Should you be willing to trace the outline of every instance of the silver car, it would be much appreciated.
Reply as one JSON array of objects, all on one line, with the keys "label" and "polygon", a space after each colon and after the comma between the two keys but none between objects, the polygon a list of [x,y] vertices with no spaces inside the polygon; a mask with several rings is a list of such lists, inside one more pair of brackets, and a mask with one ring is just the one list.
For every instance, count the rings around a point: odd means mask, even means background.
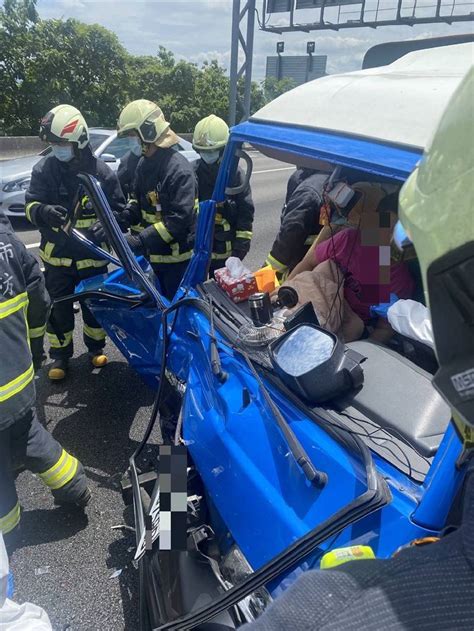
[{"label": "silver car", "polygon": [[[32,170],[35,164],[44,156],[51,152],[52,148],[48,147],[39,154],[0,162],[0,207],[9,217],[24,217],[25,192],[29,185]],[[115,130],[96,128],[90,128],[90,143],[95,155],[102,158],[115,171],[119,168],[120,159],[130,150],[130,138],[118,138]],[[192,163],[198,160],[199,156],[193,149],[191,143],[183,138],[179,138],[178,150]]]}]

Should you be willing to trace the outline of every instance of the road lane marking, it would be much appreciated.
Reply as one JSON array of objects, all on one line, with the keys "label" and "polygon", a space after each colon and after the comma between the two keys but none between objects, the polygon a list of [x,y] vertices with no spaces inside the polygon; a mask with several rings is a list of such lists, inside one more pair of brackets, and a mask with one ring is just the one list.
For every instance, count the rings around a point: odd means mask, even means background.
[{"label": "road lane marking", "polygon": [[254,171],[253,174],[259,174],[275,172],[280,171],[294,170],[297,167],[292,166],[290,167],[286,167],[269,169],[257,171]]},{"label": "road lane marking", "polygon": [[35,243],[31,244],[27,244],[25,245],[26,249],[31,249],[36,248],[40,246],[40,243]]}]

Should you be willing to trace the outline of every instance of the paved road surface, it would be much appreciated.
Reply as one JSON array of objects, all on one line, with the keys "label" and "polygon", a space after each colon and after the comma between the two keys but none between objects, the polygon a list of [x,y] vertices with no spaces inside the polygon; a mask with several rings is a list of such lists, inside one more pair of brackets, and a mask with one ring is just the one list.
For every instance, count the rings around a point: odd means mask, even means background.
[{"label": "paved road surface", "polygon": [[[286,183],[294,168],[290,165],[272,160],[252,150],[251,154],[254,164],[251,184],[256,208],[256,217],[254,227],[254,238],[248,260],[248,265],[254,269],[263,262],[274,237],[278,229],[282,203],[286,190]],[[14,224],[15,228],[21,235],[23,241],[33,253],[37,253],[39,241],[39,236],[26,219],[15,219]]]},{"label": "paved road surface", "polygon": [[[152,402],[152,393],[146,388],[114,347],[108,344],[110,364],[102,371],[91,370],[82,340],[75,334],[76,358],[72,361],[70,377],[63,385],[50,385],[43,370],[37,379],[39,414],[44,423],[57,439],[84,463],[94,495],[86,517],[79,518],[54,508],[51,497],[37,478],[26,472],[19,475],[17,486],[23,508],[21,542],[10,559],[16,582],[16,600],[21,601],[29,600],[43,606],[50,615],[55,631],[109,631],[137,629],[137,573],[132,564],[134,540],[133,534],[111,528],[124,522],[123,506],[118,485],[119,474],[126,469],[128,457],[143,434]],[[291,167],[254,153],[253,193],[256,206],[255,236],[247,262],[254,269],[263,262],[278,228],[280,212]],[[15,227],[33,252],[37,252],[38,234],[24,223],[17,221]],[[123,570],[119,577],[110,578],[116,569]],[[152,457],[152,446],[147,457]]]}]

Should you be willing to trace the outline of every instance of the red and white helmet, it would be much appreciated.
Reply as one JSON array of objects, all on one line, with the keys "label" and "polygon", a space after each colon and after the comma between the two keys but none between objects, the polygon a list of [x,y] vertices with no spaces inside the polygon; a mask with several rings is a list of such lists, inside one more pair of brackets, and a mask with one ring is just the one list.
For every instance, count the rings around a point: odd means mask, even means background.
[{"label": "red and white helmet", "polygon": [[78,109],[70,105],[64,104],[55,107],[46,114],[40,121],[40,127],[39,138],[44,141],[56,143],[66,141],[76,143],[79,149],[83,149],[89,143],[89,133],[86,121]]}]

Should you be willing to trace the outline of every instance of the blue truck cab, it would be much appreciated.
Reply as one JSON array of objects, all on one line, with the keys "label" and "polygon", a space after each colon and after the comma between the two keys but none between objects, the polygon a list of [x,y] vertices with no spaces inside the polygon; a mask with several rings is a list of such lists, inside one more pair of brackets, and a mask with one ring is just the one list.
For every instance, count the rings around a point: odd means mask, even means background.
[{"label": "blue truck cab", "polygon": [[[142,628],[193,628],[222,614],[229,629],[255,618],[268,601],[277,597],[302,571],[318,568],[322,554],[334,548],[356,544],[370,545],[377,557],[387,557],[414,539],[440,534],[465,472],[457,464],[462,446],[450,423],[450,410],[432,386],[431,375],[401,354],[365,339],[344,346],[362,358],[363,384],[354,391],[330,402],[313,403],[297,395],[275,370],[267,345],[256,349],[243,345],[239,332],[251,321],[244,306],[234,304],[208,275],[217,202],[224,200],[239,160],[249,176],[252,164],[244,149],[247,143],[266,156],[288,163],[318,169],[323,164],[343,167],[370,181],[403,183],[417,164],[444,108],[472,62],[472,43],[412,52],[387,66],[321,78],[287,92],[232,129],[212,199],[201,202],[193,256],[177,293],[171,303],[160,295],[159,284],[146,260],[132,255],[100,189],[93,181],[84,179],[116,254],[116,270],[81,284],[76,290],[135,370],[162,395],[165,381],[177,394],[177,442],[186,446],[193,479],[200,489],[188,492],[196,499],[201,528],[207,529],[207,546],[195,544],[194,552],[212,560],[210,573],[218,582],[206,602],[190,596],[196,581],[182,557],[164,558],[155,541],[138,555],[144,602]],[[144,503],[139,473],[135,465],[136,452],[130,462],[138,545],[145,540],[151,516],[159,514],[155,493]],[[169,605],[177,589],[181,595],[180,606]],[[312,478],[302,464],[304,458],[318,478]]]}]

